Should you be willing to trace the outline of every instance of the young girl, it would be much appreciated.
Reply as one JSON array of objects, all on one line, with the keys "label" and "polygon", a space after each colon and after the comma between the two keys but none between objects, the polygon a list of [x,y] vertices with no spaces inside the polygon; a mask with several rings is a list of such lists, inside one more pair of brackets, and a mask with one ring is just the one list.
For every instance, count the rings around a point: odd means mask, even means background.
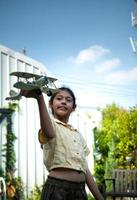
[{"label": "young girl", "polygon": [[69,117],[71,113],[75,110],[76,106],[76,100],[74,94],[71,89],[64,87],[60,87],[58,91],[51,96],[49,103],[53,116],[54,117],[50,117],[41,91],[34,90],[30,91],[22,90],[20,95],[27,97],[32,97],[36,99],[38,104],[40,117],[41,129],[39,132],[39,140],[43,147],[44,159],[44,163],[49,173],[45,184],[44,184],[41,196],[41,200],[87,200],[87,195],[85,189],[85,184],[86,184],[96,200],[103,200],[103,198],[99,191],[97,186],[89,170],[87,165],[86,158],[89,153],[89,150],[82,136],[78,131],[68,124]]}]

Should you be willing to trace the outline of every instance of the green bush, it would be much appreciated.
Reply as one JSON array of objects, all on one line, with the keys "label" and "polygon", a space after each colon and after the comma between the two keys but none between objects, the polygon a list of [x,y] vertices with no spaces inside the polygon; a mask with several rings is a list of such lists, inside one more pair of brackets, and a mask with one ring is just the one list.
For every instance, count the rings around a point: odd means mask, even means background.
[{"label": "green bush", "polygon": [[41,187],[37,186],[36,185],[32,191],[31,191],[27,200],[39,200],[40,198],[41,191]]},{"label": "green bush", "polygon": [[95,200],[95,198],[89,194],[88,195],[88,200]]}]

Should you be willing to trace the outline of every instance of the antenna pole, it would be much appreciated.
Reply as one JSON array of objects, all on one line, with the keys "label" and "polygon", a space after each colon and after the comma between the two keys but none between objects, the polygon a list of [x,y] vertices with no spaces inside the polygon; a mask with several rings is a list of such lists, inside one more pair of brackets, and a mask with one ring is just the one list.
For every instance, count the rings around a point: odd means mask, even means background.
[{"label": "antenna pole", "polygon": [[[134,0],[135,4],[135,8],[133,12],[131,12],[131,24],[133,28],[137,28],[137,0]],[[134,53],[137,53],[137,41],[131,37],[129,39],[132,49]]]}]

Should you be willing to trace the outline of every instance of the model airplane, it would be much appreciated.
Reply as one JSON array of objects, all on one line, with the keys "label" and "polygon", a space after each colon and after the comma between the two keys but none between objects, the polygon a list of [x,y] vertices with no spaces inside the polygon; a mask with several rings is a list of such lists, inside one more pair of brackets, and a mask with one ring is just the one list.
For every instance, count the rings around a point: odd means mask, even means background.
[{"label": "model airplane", "polygon": [[[31,73],[23,72],[13,72],[9,75],[14,76],[18,77],[17,78],[17,81],[13,86],[18,89],[25,90],[35,90],[39,89],[43,92],[47,94],[47,96],[51,96],[53,93],[57,91],[57,88],[54,82],[58,79],[52,77],[48,77],[44,75],[39,75]],[[13,93],[13,89],[12,92],[10,90],[10,97],[5,98],[8,100],[18,100],[20,99],[21,95],[14,92],[14,95]]]}]

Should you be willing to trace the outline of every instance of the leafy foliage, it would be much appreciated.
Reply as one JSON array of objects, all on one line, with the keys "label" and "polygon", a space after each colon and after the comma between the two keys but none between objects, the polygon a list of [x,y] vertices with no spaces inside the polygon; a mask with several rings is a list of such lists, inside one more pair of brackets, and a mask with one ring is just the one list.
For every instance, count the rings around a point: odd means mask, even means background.
[{"label": "leafy foliage", "polygon": [[89,194],[88,195],[88,200],[95,200],[94,197]]},{"label": "leafy foliage", "polygon": [[100,126],[100,127],[94,129],[95,145],[94,151],[95,165],[95,175],[99,184],[101,184],[104,178],[109,178],[111,177],[111,173],[113,168],[133,168],[131,169],[137,168],[137,150],[136,152],[137,146],[137,106],[132,107],[134,108],[129,108],[129,110],[127,110],[114,104],[110,105],[107,105],[105,109],[102,110],[102,120]]},{"label": "leafy foliage", "polygon": [[10,177],[10,175],[8,175],[8,179],[9,179],[6,184],[7,186],[7,199],[10,200],[25,200],[24,190],[24,186],[22,181],[21,178],[22,177]]},{"label": "leafy foliage", "polygon": [[41,190],[42,188],[38,186],[35,186],[32,191],[31,191],[29,196],[27,200],[39,200],[40,198]]},{"label": "leafy foliage", "polygon": [[[14,112],[17,106],[17,104],[13,103],[15,104],[9,104],[7,119],[7,129],[6,140],[6,144],[3,145],[3,157],[5,157],[5,169],[1,169],[1,175],[5,178],[6,182],[7,194],[7,200],[14,200],[18,199],[19,200],[23,200],[24,198],[24,193],[23,189],[24,189],[22,181],[20,177],[15,177],[14,172],[15,174],[16,168],[15,166],[16,162],[16,157],[14,147],[15,140],[17,139],[15,135],[12,130],[12,115]],[[5,174],[4,172],[5,170]]]}]

